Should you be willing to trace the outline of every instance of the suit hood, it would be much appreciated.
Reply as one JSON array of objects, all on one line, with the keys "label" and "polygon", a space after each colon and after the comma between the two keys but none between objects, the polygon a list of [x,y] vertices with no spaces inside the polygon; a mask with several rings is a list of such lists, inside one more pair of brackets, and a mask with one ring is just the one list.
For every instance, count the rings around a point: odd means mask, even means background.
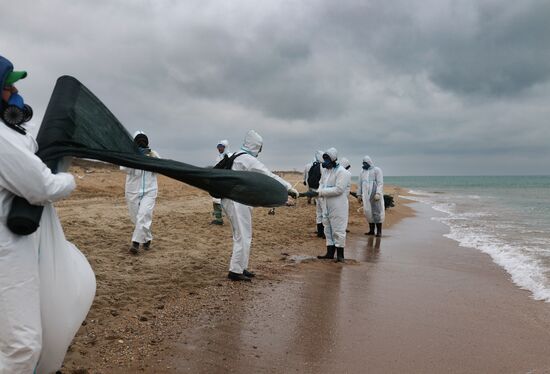
[{"label": "suit hood", "polygon": [[262,147],[263,143],[263,139],[255,130],[250,130],[246,135],[241,149],[255,157],[257,157]]}]

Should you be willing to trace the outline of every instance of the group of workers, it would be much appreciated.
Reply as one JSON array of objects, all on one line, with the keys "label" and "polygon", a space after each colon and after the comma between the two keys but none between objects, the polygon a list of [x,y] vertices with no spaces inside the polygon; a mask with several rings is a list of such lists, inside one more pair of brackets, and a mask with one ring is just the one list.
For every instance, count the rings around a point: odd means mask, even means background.
[{"label": "group of workers", "polygon": [[364,235],[375,235],[381,238],[385,212],[383,193],[383,175],[381,169],[375,166],[370,156],[363,157],[362,168],[358,181],[358,187],[356,192],[351,192],[351,174],[349,170],[352,166],[346,157],[338,158],[338,152],[334,147],[325,152],[317,150],[314,160],[305,166],[303,184],[308,187],[308,191],[301,195],[308,196],[308,203],[315,202],[316,206],[316,228],[317,236],[326,239],[327,252],[323,255],[316,256],[320,259],[333,259],[336,254],[336,262],[343,262],[349,213],[349,204],[348,195],[355,196],[362,205],[365,216],[369,226],[369,231]]},{"label": "group of workers", "polygon": [[[286,188],[292,198],[307,197],[309,202],[314,201],[316,205],[316,231],[318,236],[326,240],[326,253],[317,257],[321,259],[332,259],[336,258],[336,262],[344,262],[344,254],[349,214],[349,195],[354,195],[361,204],[370,229],[365,235],[381,236],[385,213],[383,193],[383,177],[381,169],[375,166],[369,155],[363,158],[361,171],[356,192],[351,192],[351,164],[346,157],[339,158],[336,148],[316,152],[314,160],[305,167],[303,184],[308,187],[307,192],[299,194],[291,184],[267,169],[265,165],[258,160],[258,156],[262,149],[263,139],[256,131],[250,130],[246,135],[242,146],[233,161],[231,170],[260,172],[273,178]],[[230,221],[233,237],[233,249],[229,267],[228,278],[235,281],[250,281],[256,274],[248,269],[252,238],[252,207],[225,198],[219,199],[213,198],[213,225],[223,225],[223,211]],[[146,250],[150,249],[152,237],[151,228],[153,211],[158,188],[155,174],[145,171],[121,167],[127,173],[126,182],[126,196],[131,220],[135,225],[130,252],[137,255],[140,245]],[[157,153],[150,149],[147,136],[143,132],[139,131],[134,134],[134,140],[141,152],[152,157],[159,157]],[[216,147],[218,152],[215,162],[219,162],[228,156],[228,140],[220,140]]]},{"label": "group of workers", "polygon": [[[39,247],[33,235],[23,236],[12,233],[6,222],[14,196],[21,196],[34,205],[44,205],[67,197],[75,188],[74,176],[61,171],[55,174],[36,156],[37,144],[32,136],[23,129],[0,125],[0,373],[13,373],[32,372],[36,367],[41,350],[41,328],[39,260]],[[231,170],[259,172],[273,178],[286,188],[289,196],[295,199],[304,196],[314,200],[317,206],[317,234],[326,239],[327,252],[318,258],[333,259],[336,253],[336,262],[343,262],[349,207],[348,197],[351,187],[350,162],[344,158],[339,159],[335,148],[317,152],[314,162],[308,167],[304,182],[309,190],[301,194],[287,181],[270,171],[258,158],[263,146],[263,139],[256,131],[251,130],[246,133],[240,152],[232,155]],[[130,168],[120,167],[126,174],[125,195],[131,220],[135,225],[132,236],[130,250],[131,254],[138,254],[140,247],[149,251],[153,238],[151,230],[153,213],[158,190],[156,173]],[[222,210],[230,222],[232,229],[233,247],[228,276],[229,280],[249,282],[256,275],[248,269],[252,237],[252,207],[226,198],[213,200],[213,225],[223,224]],[[381,170],[377,168],[369,157],[365,155],[356,195],[362,202],[370,230],[367,234],[380,236],[384,219],[383,180]],[[142,155],[159,158],[158,154],[150,148],[149,139],[145,133],[139,131],[134,134],[134,141]],[[227,157],[228,141],[223,139],[217,146],[218,151],[217,162]],[[3,90],[13,89],[7,85]]]}]

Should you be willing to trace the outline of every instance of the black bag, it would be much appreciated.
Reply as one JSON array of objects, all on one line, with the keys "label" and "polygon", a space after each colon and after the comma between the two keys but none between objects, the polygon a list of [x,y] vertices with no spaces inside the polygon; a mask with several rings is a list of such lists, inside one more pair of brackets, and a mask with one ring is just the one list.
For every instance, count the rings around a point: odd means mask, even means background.
[{"label": "black bag", "polygon": [[316,189],[320,188],[319,187],[319,183],[321,178],[321,166],[319,162],[315,161],[310,168],[308,174],[307,183],[309,188]]},{"label": "black bag", "polygon": [[230,156],[230,158],[226,153],[223,158],[223,159],[218,162],[213,168],[216,169],[220,169],[231,170],[235,159],[240,156],[246,153],[244,152],[239,153],[235,152],[235,153]]}]

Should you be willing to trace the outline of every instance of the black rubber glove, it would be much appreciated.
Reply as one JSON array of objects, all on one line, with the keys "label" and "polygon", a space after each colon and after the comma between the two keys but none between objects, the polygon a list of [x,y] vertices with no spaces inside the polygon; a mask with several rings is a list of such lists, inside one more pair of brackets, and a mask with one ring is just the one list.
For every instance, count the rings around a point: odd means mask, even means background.
[{"label": "black rubber glove", "polygon": [[314,191],[306,191],[308,192],[301,193],[300,192],[299,197],[316,197],[318,196],[318,192]]}]

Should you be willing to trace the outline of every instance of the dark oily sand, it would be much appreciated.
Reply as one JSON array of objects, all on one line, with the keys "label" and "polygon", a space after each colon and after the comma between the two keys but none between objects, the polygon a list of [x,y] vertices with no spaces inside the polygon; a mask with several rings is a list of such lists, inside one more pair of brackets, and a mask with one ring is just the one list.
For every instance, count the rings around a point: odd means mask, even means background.
[{"label": "dark oily sand", "polygon": [[239,373],[526,373],[550,372],[550,305],[530,299],[529,293],[514,286],[507,275],[486,256],[472,249],[461,248],[453,241],[442,237],[446,227],[430,219],[434,213],[426,206],[414,204],[419,216],[403,220],[387,231],[381,241],[354,234],[350,239],[347,257],[356,260],[343,265],[320,261],[301,265],[300,272],[290,272],[287,280],[277,284],[255,283],[248,294],[230,302],[226,314],[215,319],[207,319],[184,331],[172,350],[173,357],[150,372]]}]

